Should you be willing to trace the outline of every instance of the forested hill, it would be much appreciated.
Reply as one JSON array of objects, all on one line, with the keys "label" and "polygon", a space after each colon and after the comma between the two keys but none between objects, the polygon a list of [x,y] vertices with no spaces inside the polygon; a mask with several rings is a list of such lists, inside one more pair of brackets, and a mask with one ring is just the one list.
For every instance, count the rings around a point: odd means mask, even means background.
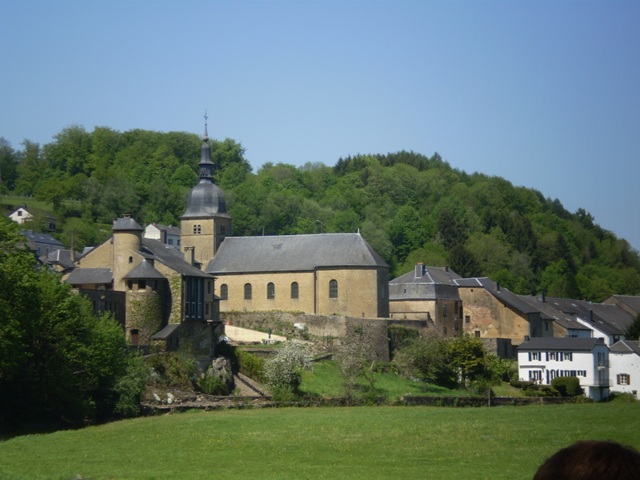
[{"label": "forested hill", "polygon": [[[449,266],[463,276],[487,276],[518,293],[545,292],[549,295],[600,301],[612,294],[640,295],[640,258],[626,241],[597,225],[587,211],[568,212],[558,200],[547,199],[540,191],[515,186],[501,178],[463,172],[451,167],[436,154],[430,157],[407,151],[384,155],[359,155],[338,160],[334,167],[314,163],[298,167],[281,164],[267,164],[254,174],[240,144],[228,138],[223,141],[210,140],[213,159],[217,166],[216,183],[225,191],[235,236],[359,231],[390,265],[392,278],[408,271],[419,261],[436,266]],[[19,199],[15,196],[31,196],[57,219],[57,236],[68,246],[73,232],[75,250],[100,242],[111,234],[111,220],[128,212],[142,224],[153,222],[178,225],[190,189],[196,184],[201,138],[194,134],[178,132],[162,133],[140,130],[121,132],[100,126],[88,133],[80,126],[62,130],[52,142],[43,146],[27,141],[17,150],[0,138],[0,207],[7,213]]]}]

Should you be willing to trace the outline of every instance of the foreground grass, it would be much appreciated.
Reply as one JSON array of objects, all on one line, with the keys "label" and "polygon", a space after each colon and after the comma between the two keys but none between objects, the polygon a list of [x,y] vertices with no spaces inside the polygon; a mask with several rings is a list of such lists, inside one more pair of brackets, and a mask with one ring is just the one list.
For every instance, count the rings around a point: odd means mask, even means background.
[{"label": "foreground grass", "polygon": [[635,421],[640,415],[640,403],[624,403],[456,409],[417,407],[295,408],[198,412],[124,421],[80,430],[20,437],[0,443],[0,479],[181,479],[204,478],[231,479],[379,479],[384,478],[419,479],[530,479],[540,463],[553,452],[579,439],[612,439],[640,448],[640,432]]}]

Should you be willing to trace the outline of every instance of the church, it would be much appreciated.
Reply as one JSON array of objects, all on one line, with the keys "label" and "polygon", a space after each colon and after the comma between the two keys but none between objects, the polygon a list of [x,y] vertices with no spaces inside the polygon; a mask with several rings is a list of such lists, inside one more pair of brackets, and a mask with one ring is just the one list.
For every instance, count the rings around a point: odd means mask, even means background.
[{"label": "church", "polygon": [[199,180],[189,194],[185,211],[181,218],[179,248],[143,235],[144,228],[127,215],[113,221],[113,236],[76,260],[74,269],[63,279],[92,300],[95,312],[110,311],[123,327],[129,344],[147,348],[154,344],[169,350],[188,347],[199,355],[213,354],[217,338],[224,332],[219,312],[266,312],[273,311],[371,318],[389,317],[389,289],[388,266],[359,233],[345,233],[249,237],[232,237],[232,217],[227,211],[224,193],[213,181],[213,164],[206,123],[199,163]]}]

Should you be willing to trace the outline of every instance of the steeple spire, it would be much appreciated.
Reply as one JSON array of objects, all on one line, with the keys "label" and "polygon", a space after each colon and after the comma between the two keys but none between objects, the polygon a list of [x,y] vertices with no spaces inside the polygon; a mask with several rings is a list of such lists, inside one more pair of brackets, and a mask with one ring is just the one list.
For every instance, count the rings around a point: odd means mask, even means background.
[{"label": "steeple spire", "polygon": [[203,141],[201,148],[201,158],[199,164],[199,176],[200,178],[208,181],[213,182],[213,174],[214,164],[211,159],[210,154],[210,149],[208,133],[208,124],[207,126],[208,116],[206,110],[204,115],[205,123]]}]

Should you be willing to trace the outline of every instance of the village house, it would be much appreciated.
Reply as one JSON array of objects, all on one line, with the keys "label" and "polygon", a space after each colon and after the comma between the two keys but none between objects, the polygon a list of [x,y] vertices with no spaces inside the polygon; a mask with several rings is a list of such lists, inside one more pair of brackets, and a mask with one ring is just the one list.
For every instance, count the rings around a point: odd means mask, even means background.
[{"label": "village house", "polygon": [[180,237],[181,233],[180,228],[170,225],[167,226],[155,223],[151,223],[145,227],[143,237],[157,240],[163,244],[170,246],[180,251]]},{"label": "village house", "polygon": [[478,338],[501,338],[510,339],[513,344],[517,345],[529,338],[538,337],[553,337],[553,322],[547,318],[543,318],[540,311],[524,301],[518,296],[486,277],[460,279],[454,280],[457,286],[464,311],[463,331]]},{"label": "village house", "polygon": [[13,210],[8,216],[13,221],[21,225],[22,225],[29,221],[33,220],[33,214],[28,210],[26,205],[22,205]]},{"label": "village house", "polygon": [[431,267],[418,262],[413,270],[389,282],[389,317],[393,320],[421,320],[435,333],[445,336],[459,336],[462,332],[463,305],[459,294],[459,290],[454,280],[462,278],[447,267]]},{"label": "village house", "polygon": [[632,394],[640,401],[640,341],[620,340],[610,347],[610,371],[609,376],[611,392]]},{"label": "village house", "polygon": [[544,321],[552,322],[553,332],[553,336],[558,338],[567,337],[589,338],[593,337],[593,329],[578,321],[576,317],[559,310],[555,304],[548,302],[545,295],[542,294],[538,296],[531,296],[519,295],[521,299],[529,304],[540,312],[541,318]]},{"label": "village house", "polygon": [[606,304],[615,305],[625,311],[633,317],[636,318],[640,315],[640,296],[617,295],[613,295],[607,299],[602,303]]},{"label": "village house", "polygon": [[520,344],[518,348],[518,369],[520,380],[531,381],[544,385],[550,385],[553,379],[557,377],[577,377],[587,397],[597,401],[604,399],[609,395],[609,349],[602,338],[548,338],[534,337]]},{"label": "village house", "polygon": [[630,326],[634,319],[634,317],[622,309],[612,304],[595,303],[573,299],[559,298],[547,298],[546,302],[557,310],[571,316],[578,324],[591,330],[591,336],[597,338],[602,338],[609,347],[620,340],[625,338],[625,331]]}]

